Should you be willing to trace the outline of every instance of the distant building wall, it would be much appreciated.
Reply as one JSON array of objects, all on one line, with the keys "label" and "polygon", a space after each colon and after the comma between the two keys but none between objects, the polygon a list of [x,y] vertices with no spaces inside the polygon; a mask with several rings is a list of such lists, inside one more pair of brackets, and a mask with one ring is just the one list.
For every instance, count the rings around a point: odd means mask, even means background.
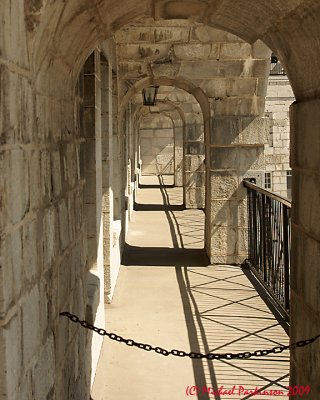
[{"label": "distant building wall", "polygon": [[142,163],[142,174],[145,175],[174,174],[174,129],[172,120],[168,117],[159,114],[159,116],[155,116],[151,119],[148,119],[142,122],[140,128],[140,151]]},{"label": "distant building wall", "polygon": [[287,76],[275,75],[269,77],[267,90],[265,112],[270,122],[270,126],[269,143],[265,145],[265,172],[262,181],[262,185],[266,188],[283,196],[291,198],[291,170],[289,162],[290,135],[289,107],[295,100],[291,86]]}]

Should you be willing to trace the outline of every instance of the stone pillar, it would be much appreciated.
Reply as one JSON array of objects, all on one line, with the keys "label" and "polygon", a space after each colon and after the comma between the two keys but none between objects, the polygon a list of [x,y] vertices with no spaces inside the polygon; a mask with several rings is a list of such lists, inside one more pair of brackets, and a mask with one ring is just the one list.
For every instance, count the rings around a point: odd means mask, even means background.
[{"label": "stone pillar", "polygon": [[104,271],[104,283],[105,301],[110,302],[112,298],[119,269],[119,265],[114,265],[112,254],[113,247],[112,234],[113,212],[113,194],[112,187],[113,167],[112,148],[113,144],[112,121],[112,67],[105,58],[101,63],[101,86],[102,90],[101,103],[102,133],[102,178],[103,198],[102,202],[103,214],[103,249]]},{"label": "stone pillar", "polygon": [[118,125],[118,108],[117,85],[117,78],[115,73],[113,71],[112,76],[112,117],[113,146],[112,150],[113,164],[114,167],[113,172],[112,186],[113,194],[114,205],[113,203],[114,211],[114,220],[120,221],[121,217],[121,170],[122,166],[120,156],[121,145],[120,140]]},{"label": "stone pillar", "polygon": [[[320,331],[320,299],[319,295],[320,281],[320,226],[319,222],[320,216],[319,206],[320,202],[319,168],[320,164],[320,99],[293,104],[290,109],[291,129],[291,164],[293,171],[292,226],[291,279],[291,316],[290,331],[291,343],[318,335]],[[320,341],[319,339],[311,345],[301,348],[296,348],[291,351],[291,366],[290,377],[292,385],[308,385],[312,388],[310,394],[307,398],[313,399],[318,396],[314,394],[319,392],[320,350]]]},{"label": "stone pillar", "polygon": [[240,264],[247,256],[247,215],[246,192],[242,185],[242,180],[246,177],[256,177],[264,168],[264,146],[269,130],[268,119],[260,117],[230,116],[216,116],[212,122],[212,129],[208,154],[208,167],[210,190],[210,197],[207,202],[207,217],[209,219],[211,243],[210,244],[210,257],[212,263]]},{"label": "stone pillar", "polygon": [[193,114],[185,114],[186,122],[185,126],[184,145],[184,201],[186,208],[205,208],[205,167],[204,163],[205,157],[204,132],[203,118],[201,114]]},{"label": "stone pillar", "polygon": [[175,186],[180,187],[184,186],[183,185],[183,146],[184,126],[181,118],[179,122],[179,120],[175,119],[174,122],[174,166],[175,182]]},{"label": "stone pillar", "polygon": [[[102,178],[102,149],[101,126],[101,85],[100,62],[100,52],[95,50],[87,60],[84,67],[83,128],[83,133],[84,141],[82,144],[82,151],[83,159],[81,172],[84,179],[85,177],[84,196],[84,214],[87,231],[88,252],[87,267],[88,272],[87,276],[88,294],[87,314],[86,318],[97,326],[104,326],[104,276],[103,243]],[[93,382],[102,344],[101,338],[96,335],[92,335],[91,352],[92,356],[91,365],[91,385]]]}]

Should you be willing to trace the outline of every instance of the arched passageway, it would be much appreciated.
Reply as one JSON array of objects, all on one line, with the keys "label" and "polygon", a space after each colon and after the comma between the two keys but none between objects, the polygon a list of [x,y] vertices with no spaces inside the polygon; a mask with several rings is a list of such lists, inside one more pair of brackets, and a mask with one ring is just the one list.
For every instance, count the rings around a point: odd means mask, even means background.
[{"label": "arched passageway", "polygon": [[[1,179],[2,191],[1,248],[2,266],[0,273],[1,360],[6,367],[0,375],[1,395],[10,398],[29,398],[24,394],[32,387],[34,397],[63,398],[74,392],[77,398],[85,398],[89,391],[85,369],[91,351],[81,352],[86,346],[86,335],[75,336],[77,331],[59,318],[59,312],[67,305],[85,316],[87,303],[84,285],[86,272],[86,232],[80,220],[83,183],[79,169],[79,149],[83,139],[75,110],[77,81],[86,59],[98,44],[113,68],[108,68],[108,78],[117,82],[117,58],[112,45],[112,35],[127,24],[135,22],[143,24],[146,18],[153,18],[161,29],[161,21],[176,19],[190,20],[197,25],[188,30],[202,44],[212,39],[205,26],[211,26],[215,32],[219,29],[238,36],[250,44],[250,53],[239,58],[234,77],[258,77],[252,94],[230,99],[230,92],[223,94],[223,100],[215,93],[209,102],[208,137],[215,159],[237,161],[242,148],[257,160],[261,142],[241,142],[241,135],[251,123],[263,124],[259,118],[263,110],[263,80],[267,73],[267,53],[262,42],[278,55],[288,74],[297,101],[291,108],[291,164],[293,171],[293,230],[291,288],[292,300],[291,341],[318,334],[320,328],[318,295],[319,281],[318,267],[320,234],[318,224],[320,141],[319,137],[320,77],[316,72],[320,64],[320,5],[316,0],[270,1],[257,0],[236,2],[231,0],[199,1],[92,1],[44,2],[7,0],[0,5],[0,22],[2,27],[0,67],[1,81]],[[215,162],[207,181],[215,174],[207,193],[216,193],[227,187],[231,188],[222,199],[230,201],[224,211],[238,209],[242,194],[240,184],[248,165],[240,164],[236,174],[225,173],[233,166]],[[293,350],[291,360],[291,380],[294,385],[310,385],[315,391],[318,384],[319,359],[317,349],[319,344],[315,343],[304,351]],[[108,130],[113,136],[108,143],[120,150],[123,115],[120,109],[133,85],[129,73],[126,77],[127,85],[119,86],[119,92],[108,88],[110,109],[115,117],[108,122]],[[223,75],[228,73],[228,53],[219,52],[219,57],[208,61]],[[169,60],[170,68],[160,67],[160,79],[172,81],[177,65]],[[225,137],[219,137],[219,128],[227,126],[238,126],[225,144]],[[232,237],[233,225],[206,232],[209,239],[225,231]],[[122,233],[113,232],[110,249],[123,244]],[[178,72],[197,80],[198,70],[186,67]],[[141,69],[141,77],[147,85],[156,81]],[[220,199],[210,197],[207,204],[217,206]],[[228,263],[230,245],[220,259]],[[47,371],[48,379],[43,386],[40,371]],[[129,212],[116,217],[124,225]],[[152,43],[161,42],[163,35],[151,39]],[[127,165],[119,161],[122,176]],[[125,200],[115,196],[114,206]],[[236,199],[229,195],[238,189]],[[195,83],[194,96],[200,93]],[[224,175],[223,184],[216,178]],[[234,45],[233,56],[240,46]],[[121,190],[127,183],[123,178]],[[162,35],[169,29],[165,25]],[[130,133],[130,120],[126,128]],[[216,118],[211,120],[213,110]]]}]

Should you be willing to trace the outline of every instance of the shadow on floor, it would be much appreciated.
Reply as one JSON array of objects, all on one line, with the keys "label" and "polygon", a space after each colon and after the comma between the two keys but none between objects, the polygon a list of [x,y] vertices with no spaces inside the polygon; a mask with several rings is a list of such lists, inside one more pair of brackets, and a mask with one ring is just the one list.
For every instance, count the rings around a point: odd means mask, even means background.
[{"label": "shadow on floor", "polygon": [[174,184],[160,184],[162,183],[156,184],[143,184],[139,183],[139,189],[152,189],[169,188],[173,188],[175,187]]},{"label": "shadow on floor", "polygon": [[126,244],[122,259],[122,265],[129,266],[166,266],[179,267],[187,265],[190,266],[197,266],[201,267],[209,265],[209,260],[204,250],[205,249],[194,249],[157,247],[139,247]]},{"label": "shadow on floor", "polygon": [[[176,273],[184,308],[190,344],[192,351],[206,353],[212,352],[219,353],[234,353],[272,348],[281,344],[287,344],[288,339],[272,313],[243,273],[240,267],[233,266],[218,266],[205,269],[197,269],[188,267],[176,268]],[[218,388],[222,386],[231,390],[234,385],[238,390],[241,386],[249,390],[253,390],[257,387],[261,390],[278,390],[284,394],[279,398],[285,398],[289,375],[289,352],[280,354],[260,357],[253,357],[247,360],[198,361],[194,360],[194,373],[196,385],[202,388],[209,387]],[[266,398],[251,394],[243,395],[239,394],[232,399]],[[197,399],[209,399],[205,393],[201,393]],[[216,394],[212,398],[219,400],[220,396]]]},{"label": "shadow on floor", "polygon": [[137,211],[181,211],[185,210],[185,206],[183,204],[179,205],[170,205],[150,204],[143,204],[135,203],[134,206],[134,210]]},{"label": "shadow on floor", "polygon": [[[135,211],[145,211],[154,207],[165,213],[169,224],[173,248],[165,247],[142,247],[126,244],[121,264],[128,266],[174,266],[184,314],[190,348],[191,352],[210,353],[234,353],[272,348],[287,341],[287,337],[249,280],[239,266],[209,266],[209,261],[204,249],[194,248],[185,248],[184,239],[178,219],[170,202],[170,195],[165,187],[171,187],[162,185],[160,176],[158,185],[145,185],[145,188],[159,188],[163,198],[163,205],[136,205]],[[285,353],[272,356],[242,360],[229,360],[213,361],[192,359],[194,383],[200,390],[193,398],[205,400],[226,398],[218,393],[208,393],[207,388],[218,389],[222,386],[226,389],[243,387],[247,390],[253,390],[257,387],[262,390],[279,390],[285,393],[288,382],[289,353]],[[253,398],[257,399],[264,398],[253,394],[237,394],[228,398],[245,400]],[[190,225],[191,232],[196,228],[191,218],[189,222],[186,217],[183,224]]]}]

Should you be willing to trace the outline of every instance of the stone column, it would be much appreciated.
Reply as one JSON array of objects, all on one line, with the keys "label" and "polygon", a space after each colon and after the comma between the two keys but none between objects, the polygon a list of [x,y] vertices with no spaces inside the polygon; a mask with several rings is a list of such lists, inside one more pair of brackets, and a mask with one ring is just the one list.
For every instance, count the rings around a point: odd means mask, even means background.
[{"label": "stone column", "polygon": [[[87,278],[88,295],[87,312],[86,318],[96,325],[103,326],[104,322],[104,272],[103,249],[102,186],[102,162],[101,113],[101,85],[100,62],[100,52],[95,50],[87,60],[84,67],[84,92],[83,135],[85,140],[82,144],[83,163],[82,168],[82,174],[85,179],[84,196],[84,213],[87,230],[88,251]],[[91,352],[92,356],[91,365],[91,385],[93,382],[102,344],[102,340],[96,335],[92,335]]]},{"label": "stone column", "polygon": [[[293,172],[292,223],[291,282],[291,316],[290,331],[291,343],[320,334],[320,299],[319,295],[320,281],[320,221],[320,187],[319,183],[320,167],[320,99],[293,103],[290,109],[291,129],[291,164]],[[311,386],[310,399],[316,398],[315,393],[319,393],[320,347],[319,339],[311,345],[301,348],[293,349],[291,353],[291,369],[290,373],[291,385]]]},{"label": "stone column", "polygon": [[112,183],[113,169],[112,146],[112,67],[105,58],[101,63],[101,107],[102,129],[102,178],[103,198],[102,202],[103,214],[103,243],[104,277],[104,289],[106,302],[110,302],[112,297],[118,272],[118,270],[114,271],[115,267],[112,261],[112,233],[113,211],[113,193],[111,183]]},{"label": "stone column", "polygon": [[184,186],[183,185],[183,145],[184,127],[183,122],[176,119],[174,121],[174,166],[175,182],[175,186],[180,187]]},{"label": "stone column", "polygon": [[218,116],[212,119],[212,128],[208,153],[209,157],[208,166],[210,193],[207,205],[211,239],[210,248],[211,263],[241,264],[247,256],[247,215],[246,192],[242,185],[244,177],[257,177],[264,169],[264,146],[269,130],[268,119],[260,117],[230,116]]},{"label": "stone column", "polygon": [[203,118],[201,114],[185,114],[186,122],[185,126],[184,145],[184,194],[185,198],[184,201],[186,208],[204,208],[205,204],[205,167],[204,163],[205,159],[204,132]]}]

